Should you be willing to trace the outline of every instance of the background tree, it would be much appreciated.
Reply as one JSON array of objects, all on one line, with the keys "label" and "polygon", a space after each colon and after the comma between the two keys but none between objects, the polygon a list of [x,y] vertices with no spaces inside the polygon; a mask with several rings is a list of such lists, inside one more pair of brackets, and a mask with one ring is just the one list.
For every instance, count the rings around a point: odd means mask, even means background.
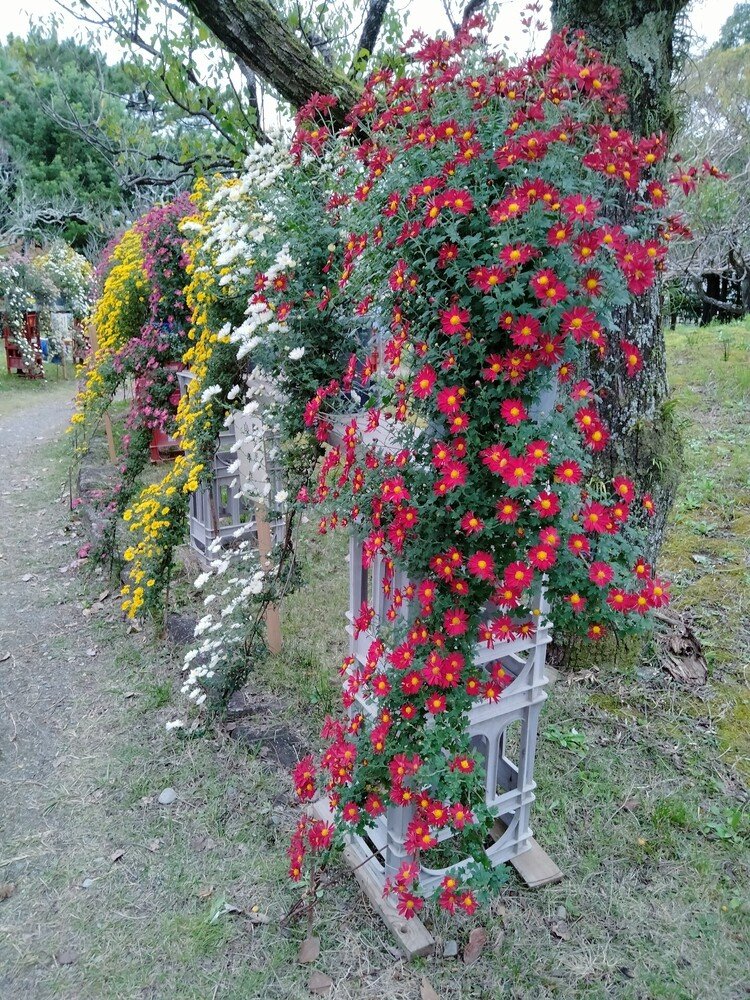
[{"label": "background tree", "polygon": [[736,4],[733,12],[722,27],[717,47],[721,50],[725,50],[745,45],[750,44],[750,3],[744,2]]},{"label": "background tree", "polygon": [[673,323],[679,314],[696,316],[704,323],[716,318],[724,320],[743,316],[750,312],[750,43],[742,42],[743,32],[726,30],[731,21],[736,27],[739,8],[745,6],[750,19],[750,4],[738,6],[722,30],[722,39],[735,38],[737,45],[719,44],[687,68],[684,89],[687,102],[684,125],[675,146],[687,161],[708,159],[729,175],[726,181],[713,180],[703,185],[685,205],[685,215],[693,235],[689,241],[680,241],[669,260],[669,309]]},{"label": "background tree", "polygon": [[54,121],[44,108],[53,101],[58,85],[64,88],[71,108],[82,108],[99,101],[99,87],[104,85],[104,66],[95,54],[71,41],[59,41],[56,34],[45,35],[38,29],[32,29],[26,39],[10,37],[6,45],[0,48],[0,91],[4,98],[0,105],[0,152],[3,183],[0,194],[5,242],[56,227],[68,242],[78,245],[84,243],[99,221],[90,205],[96,205],[102,213],[117,213],[123,207],[117,176],[101,152]]},{"label": "background tree", "polygon": [[76,247],[106,240],[118,226],[142,209],[191,185],[196,172],[233,167],[232,147],[202,116],[182,115],[170,100],[159,100],[148,83],[149,75],[138,61],[124,61],[110,67],[95,46],[83,46],[71,40],[59,41],[54,27],[32,29],[27,38],[11,38],[0,50],[0,90],[5,98],[0,104],[0,245],[57,234]]},{"label": "background tree", "polygon": [[337,92],[348,107],[357,99],[355,81],[380,41],[392,48],[401,38],[403,16],[389,0],[338,0],[334,3],[291,0],[273,5],[265,0],[227,0],[200,4],[156,0],[57,0],[59,6],[94,30],[108,32],[123,45],[145,73],[151,92],[165,107],[170,101],[183,117],[192,115],[210,123],[234,151],[238,163],[256,138],[262,138],[263,101],[270,93],[266,116],[271,118],[276,97],[296,108],[313,92]]}]

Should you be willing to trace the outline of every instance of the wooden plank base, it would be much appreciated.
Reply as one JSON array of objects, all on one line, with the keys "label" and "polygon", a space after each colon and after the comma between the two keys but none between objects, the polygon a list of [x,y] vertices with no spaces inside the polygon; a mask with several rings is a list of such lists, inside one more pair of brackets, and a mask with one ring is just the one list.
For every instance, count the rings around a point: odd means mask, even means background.
[{"label": "wooden plank base", "polygon": [[[371,905],[387,926],[408,961],[420,956],[433,955],[435,948],[435,940],[418,917],[407,919],[401,916],[389,899],[383,897],[382,887],[374,871],[374,859],[363,856],[355,845],[350,842],[344,848],[344,860],[350,868]],[[326,800],[320,800],[312,804],[311,811],[316,817],[325,821],[331,821],[331,813]]]},{"label": "wooden plank base", "polygon": [[[376,866],[373,857],[364,855],[351,840],[345,846],[343,856],[373,908],[387,926],[408,961],[417,957],[435,954],[435,940],[418,917],[407,919],[401,916],[389,899],[383,897],[382,887],[376,873]],[[563,874],[556,864],[532,837],[531,848],[509,862],[530,889],[556,883],[562,880]],[[321,799],[309,805],[310,813],[324,822],[331,822],[333,817],[327,800]],[[504,827],[499,820],[496,825],[498,836]]]},{"label": "wooden plank base", "polygon": [[556,864],[536,841],[532,837],[531,848],[510,861],[513,867],[529,888],[535,888],[556,883],[562,880],[563,874]]}]

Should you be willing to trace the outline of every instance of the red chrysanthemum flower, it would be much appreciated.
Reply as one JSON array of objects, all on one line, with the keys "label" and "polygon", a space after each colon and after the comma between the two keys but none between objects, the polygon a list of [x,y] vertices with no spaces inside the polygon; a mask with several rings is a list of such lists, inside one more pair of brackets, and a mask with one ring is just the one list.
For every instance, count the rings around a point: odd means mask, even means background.
[{"label": "red chrysanthemum flower", "polygon": [[451,242],[446,242],[442,244],[438,253],[437,265],[440,270],[445,269],[449,263],[457,259],[458,255],[458,249],[457,245]]},{"label": "red chrysanthemum flower", "polygon": [[521,591],[529,587],[533,579],[533,569],[525,563],[521,561],[515,561],[507,566],[503,573],[503,577],[505,584]]},{"label": "red chrysanthemum flower", "polygon": [[451,335],[456,335],[464,333],[468,329],[467,325],[470,317],[469,311],[456,306],[451,306],[450,308],[440,311],[440,316],[441,328],[444,333]]},{"label": "red chrysanthemum flower", "polygon": [[507,277],[506,272],[500,267],[496,265],[489,266],[481,266],[472,270],[469,275],[469,280],[473,287],[477,288],[485,293],[491,292],[505,281]]},{"label": "red chrysanthemum flower", "polygon": [[443,616],[443,627],[447,635],[455,637],[465,634],[468,628],[468,615],[462,608],[452,608],[445,612]]},{"label": "red chrysanthemum flower", "polygon": [[557,554],[554,547],[540,543],[528,550],[526,556],[531,565],[540,570],[544,571],[548,568],[554,565],[557,559]]},{"label": "red chrysanthemum flower", "polygon": [[468,534],[472,534],[481,532],[485,526],[483,521],[475,515],[473,511],[469,511],[461,518],[461,529]]},{"label": "red chrysanthemum flower", "polygon": [[557,494],[551,491],[542,491],[532,502],[532,507],[540,517],[546,518],[556,516],[560,510],[560,500]]},{"label": "red chrysanthemum flower", "polygon": [[593,533],[601,533],[605,531],[608,514],[607,510],[603,505],[596,501],[592,501],[581,507],[581,523],[584,530]]},{"label": "red chrysanthemum flower", "polygon": [[590,542],[586,536],[579,534],[574,534],[569,537],[567,544],[569,550],[576,555],[588,555],[590,551]]},{"label": "red chrysanthemum flower", "polygon": [[459,411],[461,407],[465,394],[465,390],[461,387],[457,386],[451,386],[440,389],[437,394],[436,400],[436,404],[440,412],[445,415],[450,415]]},{"label": "red chrysanthemum flower", "polygon": [[509,268],[521,266],[530,260],[539,255],[539,251],[530,244],[517,243],[503,247],[499,255],[502,262],[505,266]]},{"label": "red chrysanthemum flower", "polygon": [[522,315],[517,318],[513,324],[511,331],[511,339],[515,345],[519,347],[536,346],[542,333],[542,327],[540,323],[536,318],[526,315]]},{"label": "red chrysanthemum flower", "polygon": [[480,579],[489,580],[494,579],[494,560],[491,554],[483,551],[478,551],[469,558],[467,565],[467,569],[470,574]]},{"label": "red chrysanthemum flower", "polygon": [[643,367],[643,360],[641,352],[637,346],[625,340],[620,340],[620,347],[625,358],[627,375],[633,378]]},{"label": "red chrysanthemum flower", "polygon": [[501,402],[500,412],[502,417],[506,423],[512,426],[518,425],[523,421],[528,418],[528,413],[520,399],[506,399]]},{"label": "red chrysanthemum flower", "polygon": [[554,478],[555,482],[576,485],[581,481],[583,474],[581,467],[575,460],[566,460],[558,465],[554,471]]},{"label": "red chrysanthemum flower", "polygon": [[595,561],[590,565],[588,573],[589,580],[599,587],[604,587],[608,585],[614,576],[614,571],[610,565],[601,561]]},{"label": "red chrysanthemum flower", "polygon": [[445,711],[447,703],[446,696],[441,694],[433,694],[426,700],[425,707],[428,713],[434,715],[439,714]]},{"label": "red chrysanthemum flower", "polygon": [[498,501],[496,505],[496,518],[501,522],[507,524],[514,523],[518,519],[520,512],[520,504],[514,500],[509,498],[505,498]]},{"label": "red chrysanthemum flower", "polygon": [[565,602],[568,604],[575,613],[582,613],[586,606],[587,602],[586,598],[582,596],[577,592],[574,592],[564,597]]},{"label": "red chrysanthemum flower", "polygon": [[414,396],[420,399],[425,399],[430,395],[435,384],[436,378],[435,370],[429,365],[424,365],[414,377],[411,388]]}]

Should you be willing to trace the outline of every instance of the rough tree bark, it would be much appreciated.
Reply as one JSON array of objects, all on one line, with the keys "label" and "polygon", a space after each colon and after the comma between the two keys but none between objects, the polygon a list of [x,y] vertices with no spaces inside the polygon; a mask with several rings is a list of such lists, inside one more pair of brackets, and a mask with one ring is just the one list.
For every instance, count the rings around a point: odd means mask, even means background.
[{"label": "rough tree bark", "polygon": [[[615,317],[621,337],[636,344],[643,354],[644,368],[633,380],[624,376],[624,365],[616,335],[607,359],[591,374],[604,389],[601,411],[612,432],[611,445],[601,456],[599,471],[607,479],[618,469],[627,471],[642,489],[653,493],[658,514],[649,524],[649,558],[656,559],[663,538],[667,516],[674,499],[681,466],[681,449],[669,402],[665,346],[662,325],[662,290],[658,288],[628,308],[619,311]],[[637,136],[665,131],[671,139],[677,123],[672,92],[677,18],[690,0],[552,0],[553,29],[583,29],[589,42],[622,70],[622,86],[629,100],[629,126]]]},{"label": "rough tree bark", "polygon": [[314,92],[337,94],[340,100],[340,108],[333,115],[342,121],[347,111],[357,100],[358,92],[355,86],[343,75],[327,67],[279,16],[268,0],[186,0],[185,4],[204,22],[229,51],[235,54],[253,71],[265,79],[287,100],[295,107],[302,106]]}]

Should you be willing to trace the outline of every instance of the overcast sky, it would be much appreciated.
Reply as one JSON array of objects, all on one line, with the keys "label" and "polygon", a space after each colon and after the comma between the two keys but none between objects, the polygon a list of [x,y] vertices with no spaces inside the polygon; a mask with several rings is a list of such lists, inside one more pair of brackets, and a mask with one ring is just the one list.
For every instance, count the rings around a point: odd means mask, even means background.
[{"label": "overcast sky", "polygon": [[[19,8],[8,10],[9,4],[4,6],[1,31],[5,36],[9,33],[25,35],[30,21],[37,21],[55,12],[62,17],[61,35],[75,34],[78,26],[74,19],[62,13],[54,0],[20,0]],[[721,26],[735,7],[736,0],[694,0],[689,11],[690,19],[695,32],[711,44],[717,40]],[[421,28],[430,32],[448,27],[441,0],[400,0],[399,6],[409,8],[409,26]],[[527,0],[505,0],[495,37],[499,40],[508,35],[511,50],[523,52],[527,46],[519,24],[520,13]],[[544,19],[548,20],[549,0],[542,0],[545,10]],[[118,52],[114,47],[111,52],[116,59]]]}]

